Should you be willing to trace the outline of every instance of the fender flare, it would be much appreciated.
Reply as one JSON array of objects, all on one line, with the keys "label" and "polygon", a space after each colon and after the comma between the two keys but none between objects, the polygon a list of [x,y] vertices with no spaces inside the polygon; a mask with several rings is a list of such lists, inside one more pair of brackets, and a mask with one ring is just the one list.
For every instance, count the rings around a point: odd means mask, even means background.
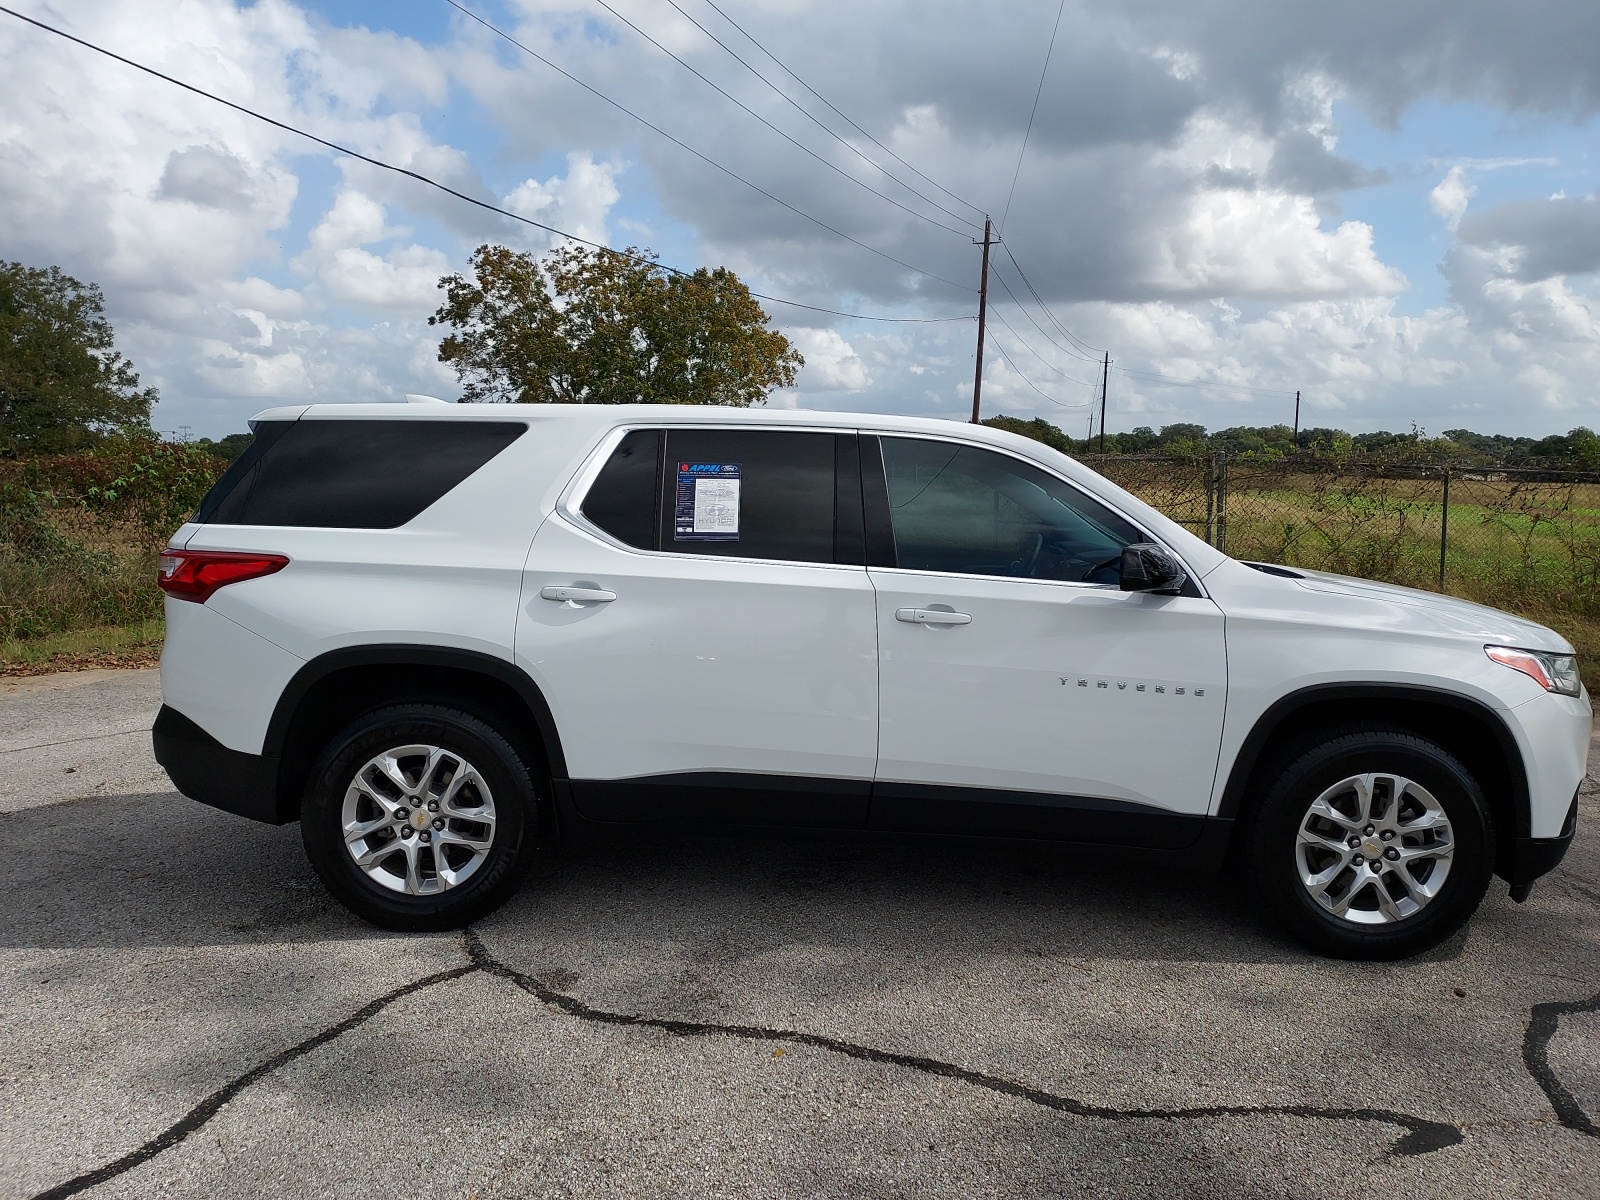
[{"label": "fender flare", "polygon": [[564,781],[567,777],[565,760],[554,718],[545,697],[533,680],[512,662],[482,652],[430,645],[397,643],[364,645],[329,651],[304,663],[281,692],[266,732],[262,754],[280,757],[286,748],[291,729],[304,700],[318,682],[338,672],[355,667],[428,667],[445,668],[483,676],[510,687],[526,706],[531,716],[552,779]]},{"label": "fender flare", "polygon": [[1520,748],[1505,721],[1494,709],[1472,698],[1448,690],[1421,685],[1380,683],[1336,683],[1310,686],[1284,695],[1268,707],[1258,718],[1235,756],[1215,816],[1232,819],[1238,817],[1250,779],[1274,734],[1295,713],[1313,705],[1333,701],[1369,701],[1423,704],[1471,714],[1493,732],[1499,751],[1506,764],[1515,826],[1512,834],[1518,838],[1528,838],[1531,828],[1531,806],[1526,769]]}]

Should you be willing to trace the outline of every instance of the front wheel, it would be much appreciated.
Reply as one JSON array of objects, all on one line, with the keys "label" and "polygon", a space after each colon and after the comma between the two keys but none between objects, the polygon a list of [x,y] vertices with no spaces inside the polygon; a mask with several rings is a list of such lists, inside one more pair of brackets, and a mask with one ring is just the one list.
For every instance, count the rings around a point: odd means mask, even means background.
[{"label": "front wheel", "polygon": [[1246,830],[1253,885],[1271,913],[1297,938],[1320,952],[1353,959],[1382,960],[1406,957],[1433,947],[1459,929],[1473,914],[1487,889],[1493,870],[1493,825],[1480,787],[1462,764],[1440,746],[1404,731],[1365,728],[1338,732],[1286,755]]},{"label": "front wheel", "polygon": [[418,704],[389,707],[362,717],[333,739],[319,760],[303,804],[301,826],[308,857],[329,891],[357,915],[386,928],[415,932],[459,928],[497,908],[515,889],[534,854],[536,794],[529,770],[506,738],[479,717],[444,706]]}]

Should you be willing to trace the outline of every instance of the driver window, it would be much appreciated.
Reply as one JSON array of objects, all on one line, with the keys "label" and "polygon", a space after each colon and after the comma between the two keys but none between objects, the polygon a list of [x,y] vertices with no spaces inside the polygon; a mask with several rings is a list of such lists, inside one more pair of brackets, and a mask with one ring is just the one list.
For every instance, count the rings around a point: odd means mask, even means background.
[{"label": "driver window", "polygon": [[1117,584],[1122,548],[1147,539],[1132,523],[1050,474],[1004,454],[939,441],[886,437],[881,440],[897,560],[901,568],[944,572]]}]

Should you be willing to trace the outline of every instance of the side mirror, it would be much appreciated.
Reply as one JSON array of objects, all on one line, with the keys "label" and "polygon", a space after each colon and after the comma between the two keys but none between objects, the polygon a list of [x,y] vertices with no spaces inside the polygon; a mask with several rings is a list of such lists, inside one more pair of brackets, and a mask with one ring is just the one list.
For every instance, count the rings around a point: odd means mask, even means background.
[{"label": "side mirror", "polygon": [[1176,558],[1163,548],[1153,543],[1136,543],[1125,547],[1122,555],[1119,582],[1121,590],[1169,594],[1178,594],[1187,581],[1186,571]]}]

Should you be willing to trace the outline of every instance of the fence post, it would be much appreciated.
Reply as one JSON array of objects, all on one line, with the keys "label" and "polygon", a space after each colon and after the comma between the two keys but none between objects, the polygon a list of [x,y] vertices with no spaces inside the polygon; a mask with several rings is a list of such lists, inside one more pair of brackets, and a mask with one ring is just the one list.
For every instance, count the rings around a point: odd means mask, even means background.
[{"label": "fence post", "polygon": [[1448,520],[1450,489],[1450,468],[1446,466],[1443,473],[1441,516],[1441,535],[1440,539],[1438,580],[1440,593],[1445,592],[1446,568],[1446,558],[1448,538]]},{"label": "fence post", "polygon": [[1227,517],[1227,493],[1228,487],[1227,464],[1227,451],[1219,451],[1217,457],[1216,510],[1215,519],[1216,533],[1214,545],[1219,551],[1226,552]]},{"label": "fence post", "polygon": [[1208,545],[1214,545],[1214,524],[1216,495],[1215,490],[1215,482],[1216,464],[1215,455],[1208,455],[1204,461],[1203,472],[1206,506],[1204,530],[1204,539]]}]

